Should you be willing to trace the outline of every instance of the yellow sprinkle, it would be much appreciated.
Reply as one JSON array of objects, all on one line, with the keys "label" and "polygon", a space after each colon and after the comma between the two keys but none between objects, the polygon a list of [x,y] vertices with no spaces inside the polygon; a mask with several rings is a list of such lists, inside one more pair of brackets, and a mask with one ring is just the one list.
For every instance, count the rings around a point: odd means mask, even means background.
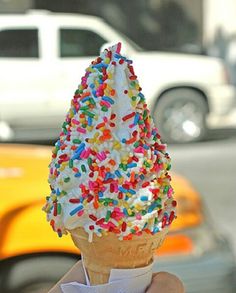
[{"label": "yellow sprinkle", "polygon": [[51,195],[52,202],[53,201],[55,201],[57,197],[56,195]]},{"label": "yellow sprinkle", "polygon": [[110,62],[110,58],[105,58],[104,61],[104,63],[109,64]]},{"label": "yellow sprinkle", "polygon": [[128,92],[128,96],[131,98],[133,95],[133,91],[129,89]]},{"label": "yellow sprinkle", "polygon": [[121,184],[123,184],[124,180],[122,176],[121,178],[118,179],[118,183]]},{"label": "yellow sprinkle", "polygon": [[112,73],[108,73],[108,79],[112,79]]},{"label": "yellow sprinkle", "polygon": [[97,132],[95,133],[93,138],[96,139],[98,138],[99,134],[99,132]]},{"label": "yellow sprinkle", "polygon": [[112,89],[112,88],[108,83],[105,91],[108,90],[109,93]]},{"label": "yellow sprinkle", "polygon": [[132,224],[133,223],[129,222],[127,224],[128,227],[132,226]]},{"label": "yellow sprinkle", "polygon": [[136,89],[138,90],[140,86],[139,86],[138,82],[135,86]]},{"label": "yellow sprinkle", "polygon": [[94,130],[93,129],[93,126],[87,126],[87,130],[90,131]]},{"label": "yellow sprinkle", "polygon": [[140,205],[136,204],[135,207],[136,210],[141,211],[142,209],[142,207]]},{"label": "yellow sprinkle", "polygon": [[128,203],[124,201],[123,204],[123,205],[128,211],[129,207],[129,204]]}]

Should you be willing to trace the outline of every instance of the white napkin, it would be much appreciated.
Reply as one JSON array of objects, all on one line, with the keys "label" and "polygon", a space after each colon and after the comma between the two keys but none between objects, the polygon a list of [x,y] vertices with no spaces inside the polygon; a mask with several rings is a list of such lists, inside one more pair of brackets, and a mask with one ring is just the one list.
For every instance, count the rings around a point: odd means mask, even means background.
[{"label": "white napkin", "polygon": [[152,276],[152,268],[153,264],[149,264],[151,265],[141,268],[131,269],[112,269],[110,275],[109,279],[109,283],[101,285],[93,286],[89,286],[89,280],[87,276],[86,270],[84,269],[87,282],[87,285],[82,284],[77,282],[73,282],[61,284],[61,288],[63,293],[144,293],[147,288],[151,282]]}]

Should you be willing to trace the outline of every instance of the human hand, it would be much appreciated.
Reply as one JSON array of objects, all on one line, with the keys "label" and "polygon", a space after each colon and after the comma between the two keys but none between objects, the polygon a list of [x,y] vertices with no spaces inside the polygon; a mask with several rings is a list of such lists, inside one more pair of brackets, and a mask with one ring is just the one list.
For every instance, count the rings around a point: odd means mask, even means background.
[{"label": "human hand", "polygon": [[165,272],[161,272],[157,273],[154,273],[152,278],[152,282],[148,289],[147,289],[146,293],[184,293],[185,291],[183,284],[180,280],[179,278],[172,274]]}]

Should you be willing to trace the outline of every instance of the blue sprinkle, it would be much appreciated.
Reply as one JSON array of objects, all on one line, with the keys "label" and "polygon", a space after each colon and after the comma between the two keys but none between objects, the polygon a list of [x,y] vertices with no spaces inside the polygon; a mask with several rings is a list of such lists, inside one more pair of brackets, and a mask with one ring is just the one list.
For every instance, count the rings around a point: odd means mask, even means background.
[{"label": "blue sprinkle", "polygon": [[127,168],[130,168],[137,167],[137,163],[129,163],[128,165],[127,163]]},{"label": "blue sprinkle", "polygon": [[140,199],[142,201],[148,201],[148,196],[141,196]]},{"label": "blue sprinkle", "polygon": [[118,200],[113,199],[113,203],[114,205],[118,205]]},{"label": "blue sprinkle", "polygon": [[146,177],[142,174],[139,176],[141,180],[142,180]]},{"label": "blue sprinkle", "polygon": [[144,96],[140,91],[138,95],[142,98],[144,98]]},{"label": "blue sprinkle", "polygon": [[133,195],[136,194],[136,191],[132,189],[129,189],[128,192]]},{"label": "blue sprinkle", "polygon": [[56,195],[59,196],[60,195],[60,191],[58,187],[56,190]]},{"label": "blue sprinkle", "polygon": [[145,144],[144,143],[143,148],[146,150],[150,149],[149,148],[149,146]]},{"label": "blue sprinkle", "polygon": [[94,68],[102,68],[103,67],[107,68],[108,66],[108,64],[102,63],[103,62],[96,64],[91,67]]},{"label": "blue sprinkle", "polygon": [[79,172],[74,175],[76,177],[81,177],[81,172],[80,174]]},{"label": "blue sprinkle", "polygon": [[92,93],[95,98],[97,98],[96,91],[97,90],[92,90]]},{"label": "blue sprinkle", "polygon": [[148,213],[150,213],[155,209],[158,204],[154,202],[152,205],[151,203],[151,205],[148,209]]},{"label": "blue sprinkle", "polygon": [[138,122],[140,117],[139,113],[136,113],[135,115],[133,124],[136,125]]},{"label": "blue sprinkle", "polygon": [[89,115],[88,117],[88,126],[91,126],[92,125],[92,121],[93,121],[91,117]]},{"label": "blue sprinkle", "polygon": [[129,191],[121,186],[117,188],[120,189],[118,190],[124,193],[127,193]]},{"label": "blue sprinkle", "polygon": [[116,53],[114,55],[115,58],[122,58],[122,56],[120,54]]},{"label": "blue sprinkle", "polygon": [[159,232],[159,228],[156,226],[153,230],[153,232],[154,234],[158,232]]},{"label": "blue sprinkle", "polygon": [[79,206],[75,208],[75,209],[70,212],[70,216],[72,216],[76,214],[78,212],[83,209],[83,205],[79,205]]},{"label": "blue sprinkle", "polygon": [[157,155],[158,153],[158,151],[156,150],[154,150],[154,154]]},{"label": "blue sprinkle", "polygon": [[83,149],[79,150],[81,151],[75,153],[72,157],[71,160],[80,159],[81,159],[80,156],[81,152],[82,154]]},{"label": "blue sprinkle", "polygon": [[98,193],[99,197],[103,197],[103,195],[104,197],[103,192],[99,191]]},{"label": "blue sprinkle", "polygon": [[115,175],[119,178],[123,177],[122,176],[119,170],[116,170],[115,173]]},{"label": "blue sprinkle", "polygon": [[84,98],[80,101],[83,103],[89,100],[90,98],[90,96],[88,96]]},{"label": "blue sprinkle", "polygon": [[123,142],[121,143],[126,143],[126,139],[123,138],[121,141]]},{"label": "blue sprinkle", "polygon": [[129,215],[126,208],[124,208],[123,211],[123,212],[127,217]]},{"label": "blue sprinkle", "polygon": [[91,83],[89,86],[91,87],[89,88],[93,88],[91,89],[95,88],[95,84]]},{"label": "blue sprinkle", "polygon": [[102,100],[109,102],[110,104],[114,104],[113,98],[112,100],[111,98],[107,96],[103,96]]}]

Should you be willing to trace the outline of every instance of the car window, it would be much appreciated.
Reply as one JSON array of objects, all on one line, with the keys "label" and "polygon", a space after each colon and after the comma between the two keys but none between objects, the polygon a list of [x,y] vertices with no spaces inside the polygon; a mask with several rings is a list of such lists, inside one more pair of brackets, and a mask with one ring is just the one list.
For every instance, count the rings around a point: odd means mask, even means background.
[{"label": "car window", "polygon": [[9,29],[5,30],[1,30],[0,33],[0,57],[17,58],[35,58],[39,57],[38,38],[38,30],[36,29]]},{"label": "car window", "polygon": [[62,28],[64,29],[60,29],[60,57],[76,57],[95,56],[99,55],[101,46],[107,41],[104,39],[99,35],[94,32],[88,30],[76,29],[67,29]]}]

